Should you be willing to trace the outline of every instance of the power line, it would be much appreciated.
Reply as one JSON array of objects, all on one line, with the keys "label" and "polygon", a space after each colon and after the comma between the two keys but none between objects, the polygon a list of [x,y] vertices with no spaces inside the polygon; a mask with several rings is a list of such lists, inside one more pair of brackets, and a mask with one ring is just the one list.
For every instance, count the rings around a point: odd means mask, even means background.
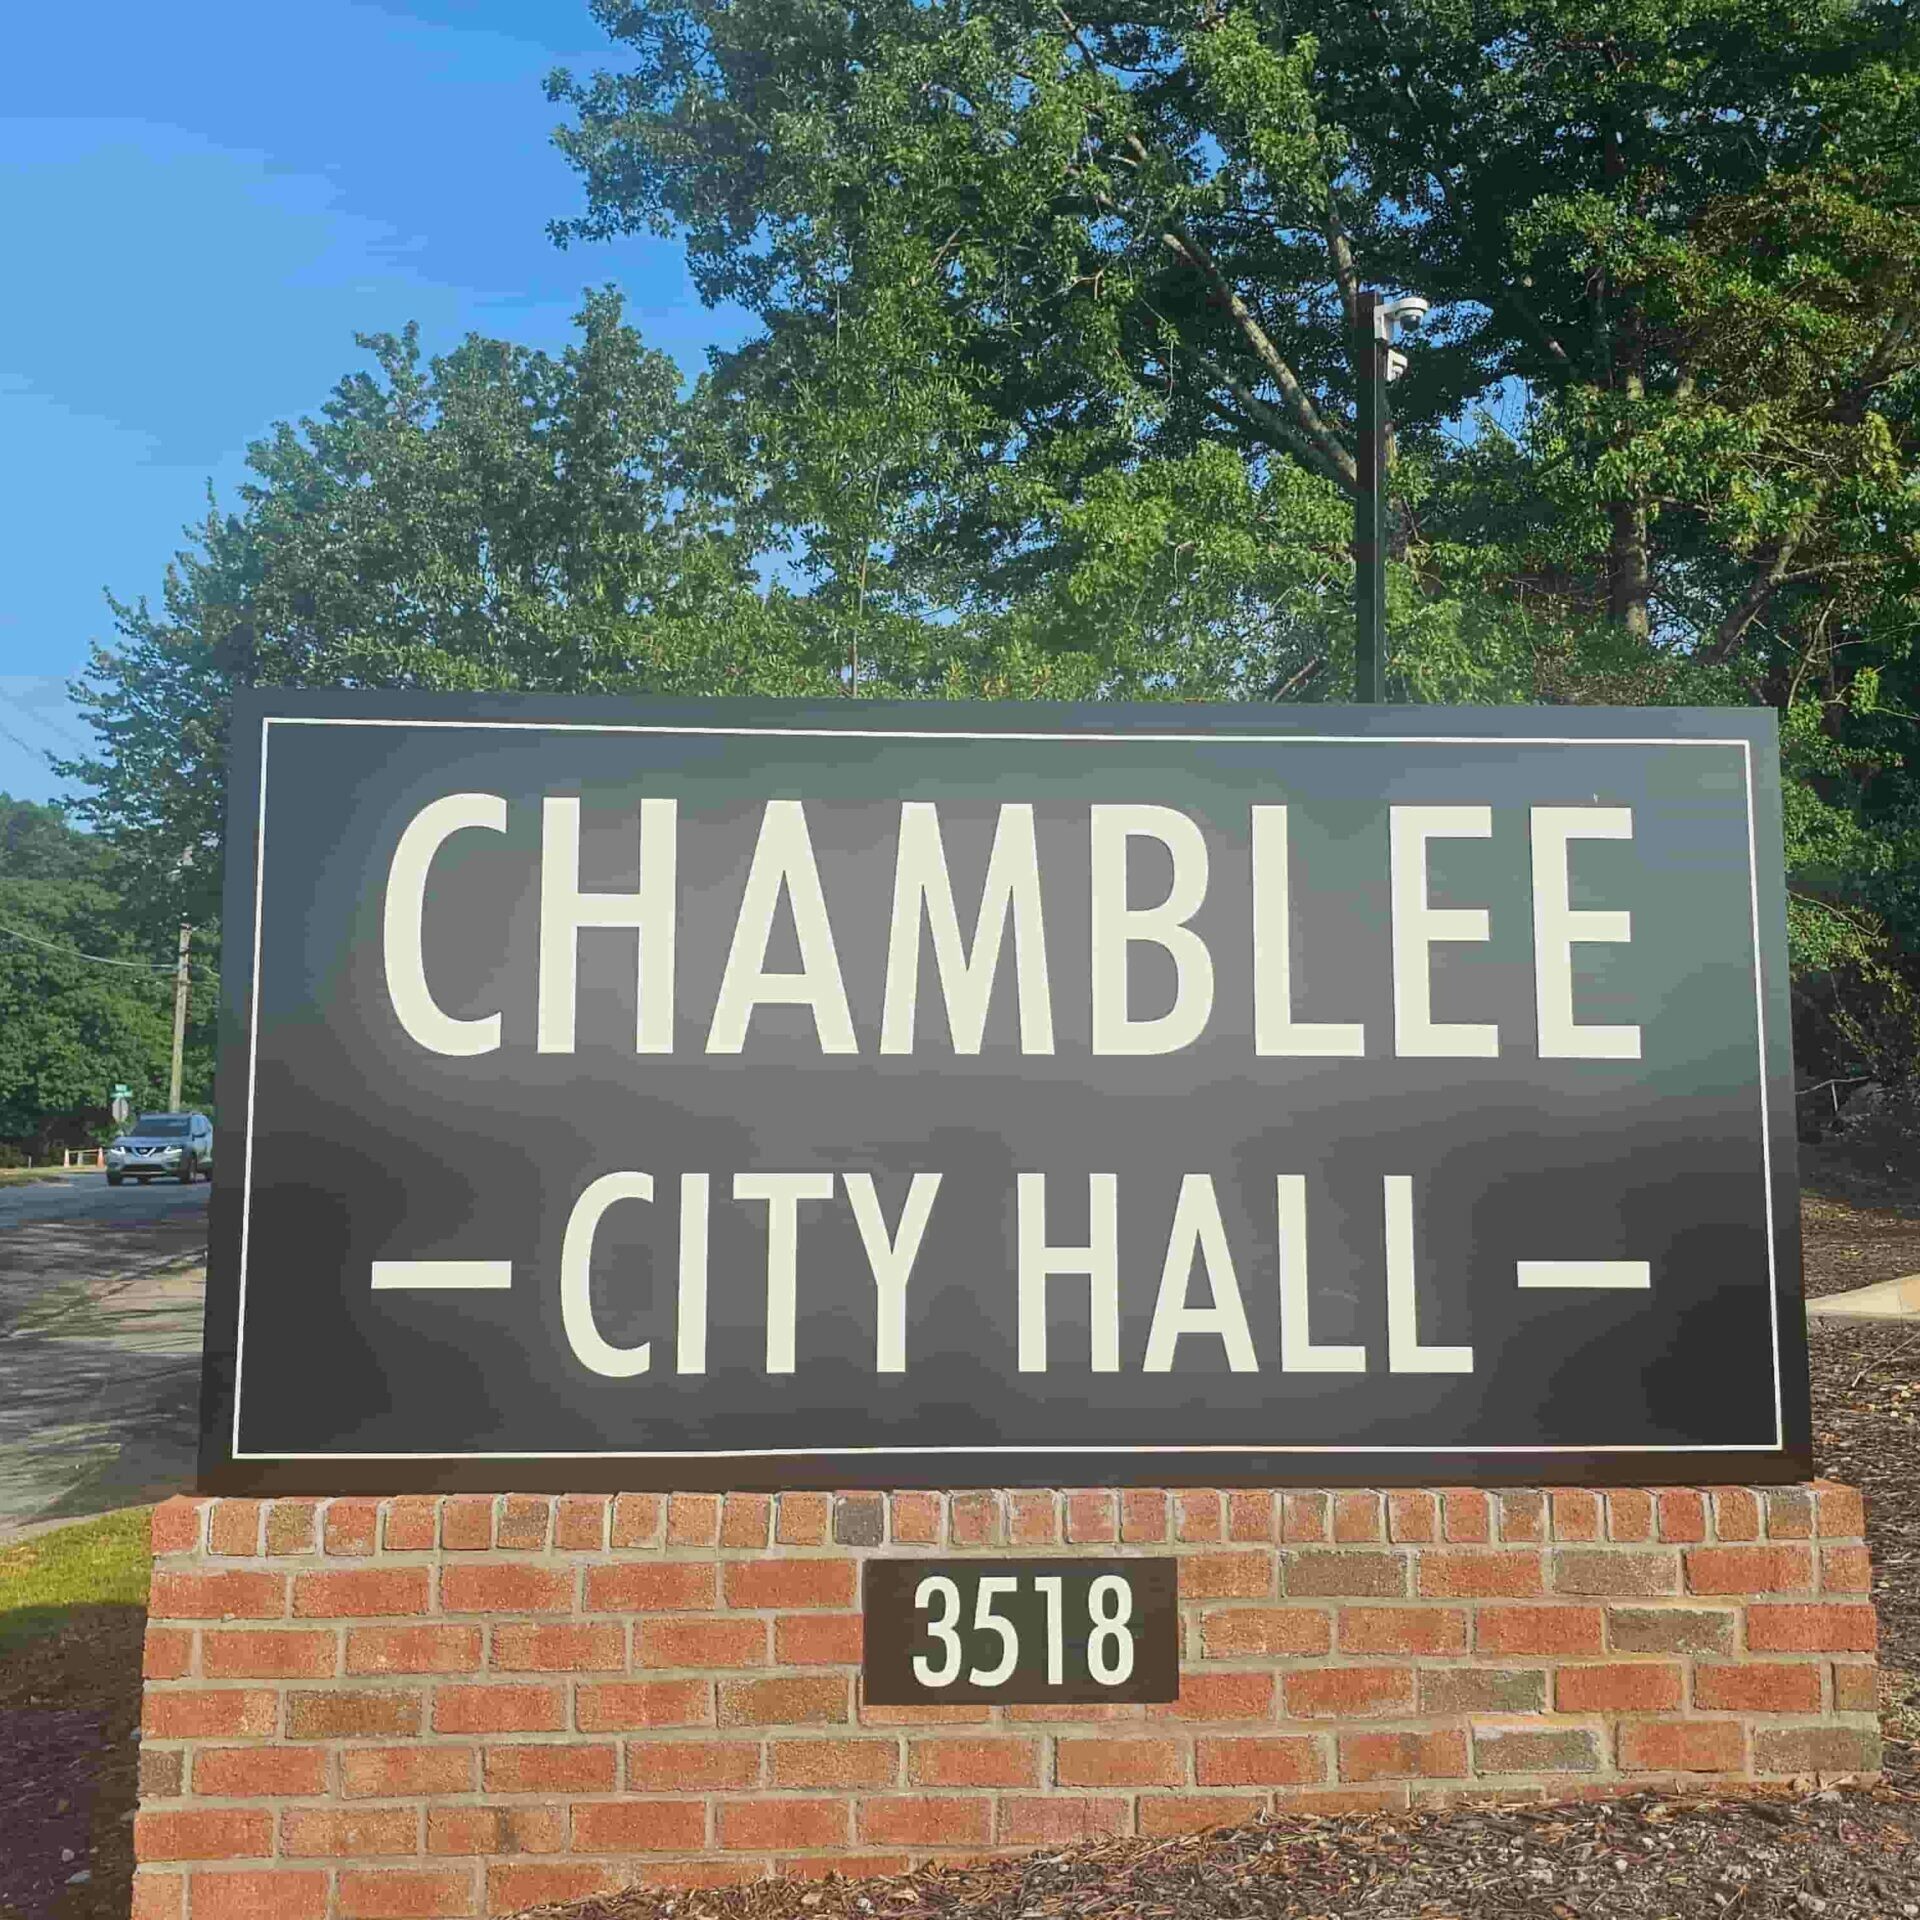
[{"label": "power line", "polygon": [[143,962],[90,954],[62,943],[52,942],[1,922],[0,933],[44,949],[94,963],[170,975],[174,970],[174,963],[160,962]]}]

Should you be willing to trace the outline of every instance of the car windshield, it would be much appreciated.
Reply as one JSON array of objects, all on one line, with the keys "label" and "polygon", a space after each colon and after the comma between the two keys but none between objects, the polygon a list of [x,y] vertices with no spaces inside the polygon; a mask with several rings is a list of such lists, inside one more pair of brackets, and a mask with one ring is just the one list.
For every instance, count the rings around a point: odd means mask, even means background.
[{"label": "car windshield", "polygon": [[144,1137],[170,1138],[187,1136],[190,1129],[189,1116],[165,1114],[141,1116],[132,1131]]}]

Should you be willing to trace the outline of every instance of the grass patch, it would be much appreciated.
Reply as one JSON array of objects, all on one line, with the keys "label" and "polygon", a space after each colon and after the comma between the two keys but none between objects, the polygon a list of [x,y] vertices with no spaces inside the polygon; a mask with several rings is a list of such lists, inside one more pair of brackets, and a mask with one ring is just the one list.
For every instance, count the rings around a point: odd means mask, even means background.
[{"label": "grass patch", "polygon": [[[57,1182],[73,1177],[69,1173],[57,1168],[10,1168],[0,1168],[0,1186],[46,1182]],[[98,1169],[86,1169],[82,1171],[98,1172]]]},{"label": "grass patch", "polygon": [[117,1606],[144,1608],[150,1587],[149,1508],[140,1508],[48,1532],[0,1553],[0,1660],[30,1641],[65,1628],[83,1610]]}]

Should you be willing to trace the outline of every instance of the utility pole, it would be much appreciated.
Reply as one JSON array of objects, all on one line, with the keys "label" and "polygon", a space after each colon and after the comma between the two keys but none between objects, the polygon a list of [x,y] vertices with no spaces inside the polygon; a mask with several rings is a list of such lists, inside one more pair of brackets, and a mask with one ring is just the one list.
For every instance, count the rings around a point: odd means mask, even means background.
[{"label": "utility pole", "polygon": [[1386,518],[1385,479],[1388,420],[1388,315],[1377,292],[1361,291],[1357,297],[1353,359],[1358,395],[1357,478],[1354,533],[1356,644],[1354,698],[1361,703],[1379,703],[1385,701],[1386,637]]},{"label": "utility pole", "polygon": [[191,927],[183,919],[179,933],[174,998],[172,1048],[168,1111],[178,1111],[181,1103],[184,1036],[189,996],[189,966],[188,961]]}]

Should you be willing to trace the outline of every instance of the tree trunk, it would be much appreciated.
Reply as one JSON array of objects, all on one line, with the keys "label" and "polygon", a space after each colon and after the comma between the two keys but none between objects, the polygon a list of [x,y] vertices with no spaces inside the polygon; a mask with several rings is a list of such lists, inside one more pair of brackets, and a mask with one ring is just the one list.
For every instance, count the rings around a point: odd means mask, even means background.
[{"label": "tree trunk", "polygon": [[1637,639],[1644,640],[1650,636],[1650,563],[1648,541],[1649,514],[1643,498],[1614,500],[1610,508],[1612,528],[1608,564],[1608,616]]}]

